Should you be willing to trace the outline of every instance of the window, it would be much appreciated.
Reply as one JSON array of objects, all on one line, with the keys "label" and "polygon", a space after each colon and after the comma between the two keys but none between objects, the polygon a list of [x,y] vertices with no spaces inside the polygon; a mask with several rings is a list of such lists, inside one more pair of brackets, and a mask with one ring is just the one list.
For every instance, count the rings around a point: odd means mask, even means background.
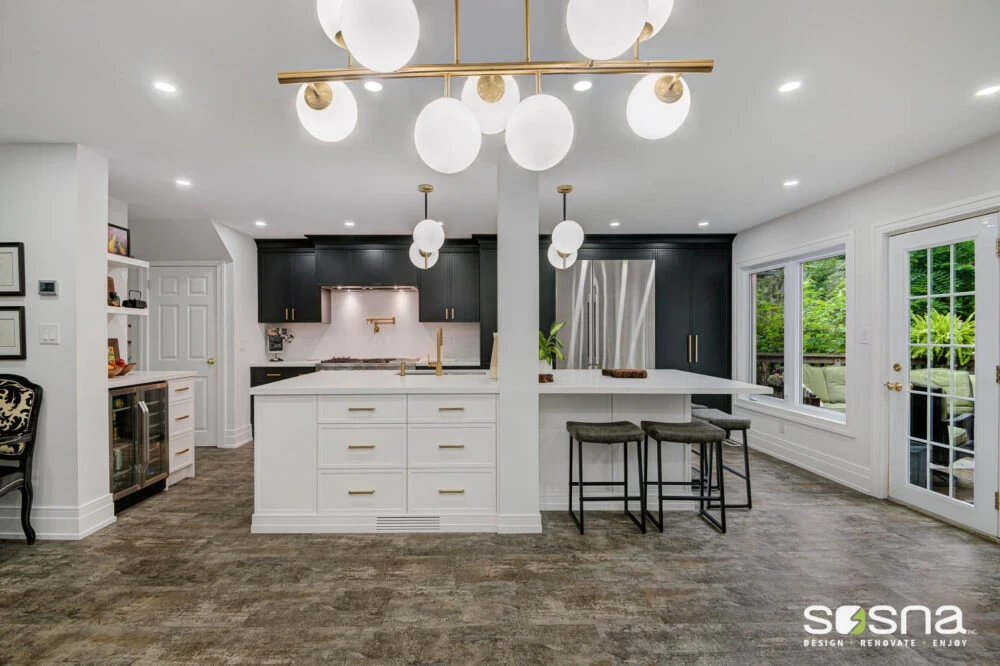
[{"label": "window", "polygon": [[762,401],[778,401],[784,405],[842,421],[847,411],[847,275],[846,254],[839,249],[794,259],[749,274],[751,301],[751,349],[753,382],[773,389],[773,395],[760,397]]}]

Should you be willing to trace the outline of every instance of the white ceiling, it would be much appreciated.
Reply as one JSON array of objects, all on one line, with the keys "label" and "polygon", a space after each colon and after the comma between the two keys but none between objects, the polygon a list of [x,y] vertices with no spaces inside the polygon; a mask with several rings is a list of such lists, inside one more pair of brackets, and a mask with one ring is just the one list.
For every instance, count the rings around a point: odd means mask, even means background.
[{"label": "white ceiling", "polygon": [[[446,221],[450,235],[495,232],[496,166],[504,151],[502,135],[486,137],[481,155],[468,171],[451,177],[435,173],[422,164],[413,147],[412,126],[422,106],[442,94],[440,81],[390,81],[375,95],[353,83],[361,112],[356,132],[341,144],[320,144],[299,127],[294,110],[294,88],[276,84],[277,70],[345,66],[345,54],[328,41],[315,18],[315,0],[87,0],[0,0],[0,141],[79,142],[110,157],[112,196],[128,201],[132,219],[216,219],[259,237],[344,232],[343,220],[356,220],[352,233],[408,233],[422,212],[417,183],[434,183],[430,216]],[[592,233],[609,232],[608,220],[621,219],[620,232],[695,232],[697,220],[711,220],[710,232],[739,231],[1000,131],[1000,96],[975,98],[976,89],[1000,82],[1000,3],[995,0],[766,0],[678,0],[668,26],[641,50],[644,58],[715,58],[714,74],[687,76],[693,95],[692,116],[673,137],[650,143],[631,134],[623,110],[634,76],[595,77],[592,91],[577,94],[566,77],[547,78],[544,87],[568,103],[576,123],[576,141],[566,161],[540,176],[545,231],[561,218],[556,184],[573,183],[569,214]],[[521,59],[522,3],[518,0],[465,0],[462,6],[462,61]],[[533,57],[539,60],[577,58],[564,31],[564,0],[534,0]],[[417,0],[422,36],[414,62],[447,62],[451,57],[451,0]],[[150,88],[156,78],[174,82],[181,91],[171,98]],[[777,85],[799,77],[805,83],[795,94],[780,95]],[[189,177],[195,185],[182,191],[173,184],[176,177]],[[781,187],[787,177],[802,180],[795,190]],[[266,230],[253,227],[257,217],[269,221]]]}]

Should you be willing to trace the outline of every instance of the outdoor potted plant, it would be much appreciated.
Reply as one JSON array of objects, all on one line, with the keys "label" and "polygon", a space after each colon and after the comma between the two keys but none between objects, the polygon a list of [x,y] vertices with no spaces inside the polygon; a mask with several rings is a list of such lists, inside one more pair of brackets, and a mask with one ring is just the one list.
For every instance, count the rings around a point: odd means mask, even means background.
[{"label": "outdoor potted plant", "polygon": [[562,343],[557,336],[558,332],[565,326],[565,322],[554,322],[551,326],[548,337],[541,331],[539,331],[539,383],[553,382],[552,365],[556,358],[564,361],[564,356],[562,350]]}]

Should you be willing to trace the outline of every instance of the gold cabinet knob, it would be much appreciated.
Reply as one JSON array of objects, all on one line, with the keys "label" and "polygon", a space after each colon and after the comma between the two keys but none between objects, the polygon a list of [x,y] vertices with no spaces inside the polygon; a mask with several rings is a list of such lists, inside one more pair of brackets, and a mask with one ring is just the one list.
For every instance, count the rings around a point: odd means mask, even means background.
[{"label": "gold cabinet knob", "polygon": [[216,361],[217,360],[213,357],[209,357],[206,361],[208,365],[215,365]]}]

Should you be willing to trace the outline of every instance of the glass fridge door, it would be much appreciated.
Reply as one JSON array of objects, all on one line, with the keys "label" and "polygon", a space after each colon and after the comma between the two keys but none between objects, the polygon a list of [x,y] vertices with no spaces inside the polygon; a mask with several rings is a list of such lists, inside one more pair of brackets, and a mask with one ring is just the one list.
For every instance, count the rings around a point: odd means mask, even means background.
[{"label": "glass fridge door", "polygon": [[144,438],[145,464],[142,472],[142,480],[144,484],[159,480],[166,475],[168,457],[167,426],[168,409],[167,402],[168,398],[166,384],[143,388],[141,399],[144,406],[143,412],[145,429]]},{"label": "glass fridge door", "polygon": [[133,390],[110,395],[110,426],[111,430],[110,463],[110,489],[115,499],[140,486],[138,474],[138,447],[141,437],[141,427],[138,422],[137,393]]}]

